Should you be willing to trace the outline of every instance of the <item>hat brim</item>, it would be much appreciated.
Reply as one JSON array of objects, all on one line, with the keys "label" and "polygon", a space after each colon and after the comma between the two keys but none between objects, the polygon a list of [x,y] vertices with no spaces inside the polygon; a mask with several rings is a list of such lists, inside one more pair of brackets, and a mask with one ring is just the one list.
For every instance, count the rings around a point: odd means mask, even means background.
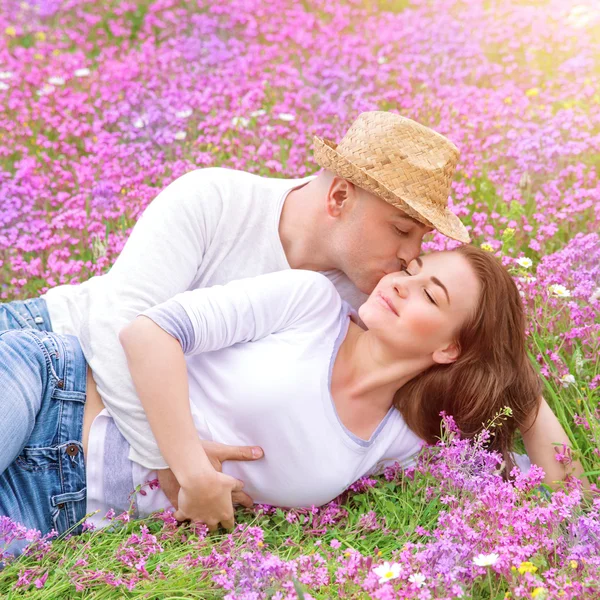
[{"label": "hat brim", "polygon": [[471,241],[468,231],[459,218],[446,207],[439,207],[435,205],[427,205],[418,199],[407,196],[400,196],[367,172],[354,164],[344,156],[337,151],[337,144],[329,140],[314,135],[313,142],[313,150],[315,162],[322,168],[326,169],[385,200],[424,224],[434,228],[445,236],[467,244]]}]

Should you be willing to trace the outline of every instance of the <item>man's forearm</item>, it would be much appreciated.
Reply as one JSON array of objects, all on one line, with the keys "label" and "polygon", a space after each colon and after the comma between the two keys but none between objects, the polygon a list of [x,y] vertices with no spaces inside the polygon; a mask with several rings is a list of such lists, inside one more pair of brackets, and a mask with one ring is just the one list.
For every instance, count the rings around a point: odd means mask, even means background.
[{"label": "man's forearm", "polygon": [[551,485],[558,481],[564,480],[569,474],[580,478],[586,483],[586,479],[582,477],[583,471],[582,465],[577,461],[573,460],[570,464],[564,464],[556,460],[556,451],[565,448],[572,448],[569,440],[563,428],[555,415],[545,400],[541,397],[539,411],[536,419],[532,425],[521,429],[526,450],[531,462],[543,468],[546,474],[544,482]]},{"label": "man's forearm", "polygon": [[140,316],[120,331],[119,338],[126,355],[129,369],[137,392],[161,452],[164,458],[181,484],[185,485],[187,479],[196,475],[201,471],[212,467],[203,449],[194,424],[189,403],[189,390],[185,358],[179,341],[166,332],[147,317]]}]

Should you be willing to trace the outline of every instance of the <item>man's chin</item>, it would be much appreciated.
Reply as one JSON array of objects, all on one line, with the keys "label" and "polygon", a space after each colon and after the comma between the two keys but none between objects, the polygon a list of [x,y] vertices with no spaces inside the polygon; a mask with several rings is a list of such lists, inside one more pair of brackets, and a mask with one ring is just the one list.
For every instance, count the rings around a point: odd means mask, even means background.
[{"label": "man's chin", "polygon": [[353,280],[354,285],[358,288],[358,290],[364,294],[369,295],[373,292],[379,282],[384,275],[383,273],[380,277],[376,276],[367,277],[365,276],[357,280]]}]

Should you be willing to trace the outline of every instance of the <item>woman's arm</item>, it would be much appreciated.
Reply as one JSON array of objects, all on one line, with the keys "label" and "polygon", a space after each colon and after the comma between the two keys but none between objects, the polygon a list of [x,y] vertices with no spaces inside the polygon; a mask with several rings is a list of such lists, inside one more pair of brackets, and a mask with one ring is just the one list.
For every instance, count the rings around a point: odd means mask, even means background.
[{"label": "woman's arm", "polygon": [[556,451],[565,448],[571,448],[569,440],[562,426],[544,398],[540,398],[540,409],[533,424],[526,424],[521,431],[527,453],[532,463],[544,469],[546,475],[543,482],[553,487],[558,482],[565,480],[567,476],[575,476],[582,480],[585,486],[589,485],[586,479],[583,475],[584,471],[580,462],[574,460],[569,464],[564,464],[556,460]]},{"label": "woman's arm", "polygon": [[119,338],[125,352],[132,379],[161,452],[181,486],[178,497],[178,517],[202,521],[213,527],[220,522],[227,526],[233,524],[231,493],[241,488],[240,482],[215,471],[208,458],[196,431],[190,408],[187,368],[184,356],[209,352],[241,343],[254,341],[294,325],[300,318],[305,323],[325,312],[333,318],[338,317],[342,301],[330,281],[317,273],[301,271],[283,271],[229,283],[225,285],[185,292],[162,304],[146,311],[120,332]]},{"label": "woman's arm", "polygon": [[[243,487],[242,482],[216,471],[209,460],[197,433],[190,410],[187,371],[183,351],[179,342],[148,318],[140,316],[120,331],[119,339],[124,349],[134,384],[161,452],[174,474],[181,487],[178,494],[178,509],[175,515],[178,520],[190,519],[203,522],[213,531],[220,523],[227,528],[233,527],[233,509],[231,495]],[[153,352],[149,349],[160,349]]]}]

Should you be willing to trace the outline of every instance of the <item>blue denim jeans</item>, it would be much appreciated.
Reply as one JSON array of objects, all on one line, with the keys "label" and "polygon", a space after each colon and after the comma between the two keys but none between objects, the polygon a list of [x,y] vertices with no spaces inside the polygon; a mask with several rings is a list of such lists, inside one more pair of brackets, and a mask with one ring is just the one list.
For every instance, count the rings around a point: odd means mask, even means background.
[{"label": "blue denim jeans", "polygon": [[[44,535],[53,530],[59,535],[66,532],[79,533],[86,508],[86,478],[83,451],[81,442],[86,391],[87,365],[77,338],[31,328],[0,330],[0,516],[6,516],[30,529],[37,529]],[[47,311],[39,309],[42,301],[37,300],[26,306],[30,319],[24,315],[23,304],[14,310],[14,303],[0,306],[0,325],[4,318],[23,323],[35,322],[36,315],[46,319]],[[8,548],[17,554],[22,547]],[[0,549],[5,544],[0,539]]]},{"label": "blue denim jeans", "polygon": [[15,301],[8,303],[0,303],[0,330],[32,328],[45,331],[52,331],[52,326],[50,317],[45,300],[41,298],[35,298],[22,301]]}]

